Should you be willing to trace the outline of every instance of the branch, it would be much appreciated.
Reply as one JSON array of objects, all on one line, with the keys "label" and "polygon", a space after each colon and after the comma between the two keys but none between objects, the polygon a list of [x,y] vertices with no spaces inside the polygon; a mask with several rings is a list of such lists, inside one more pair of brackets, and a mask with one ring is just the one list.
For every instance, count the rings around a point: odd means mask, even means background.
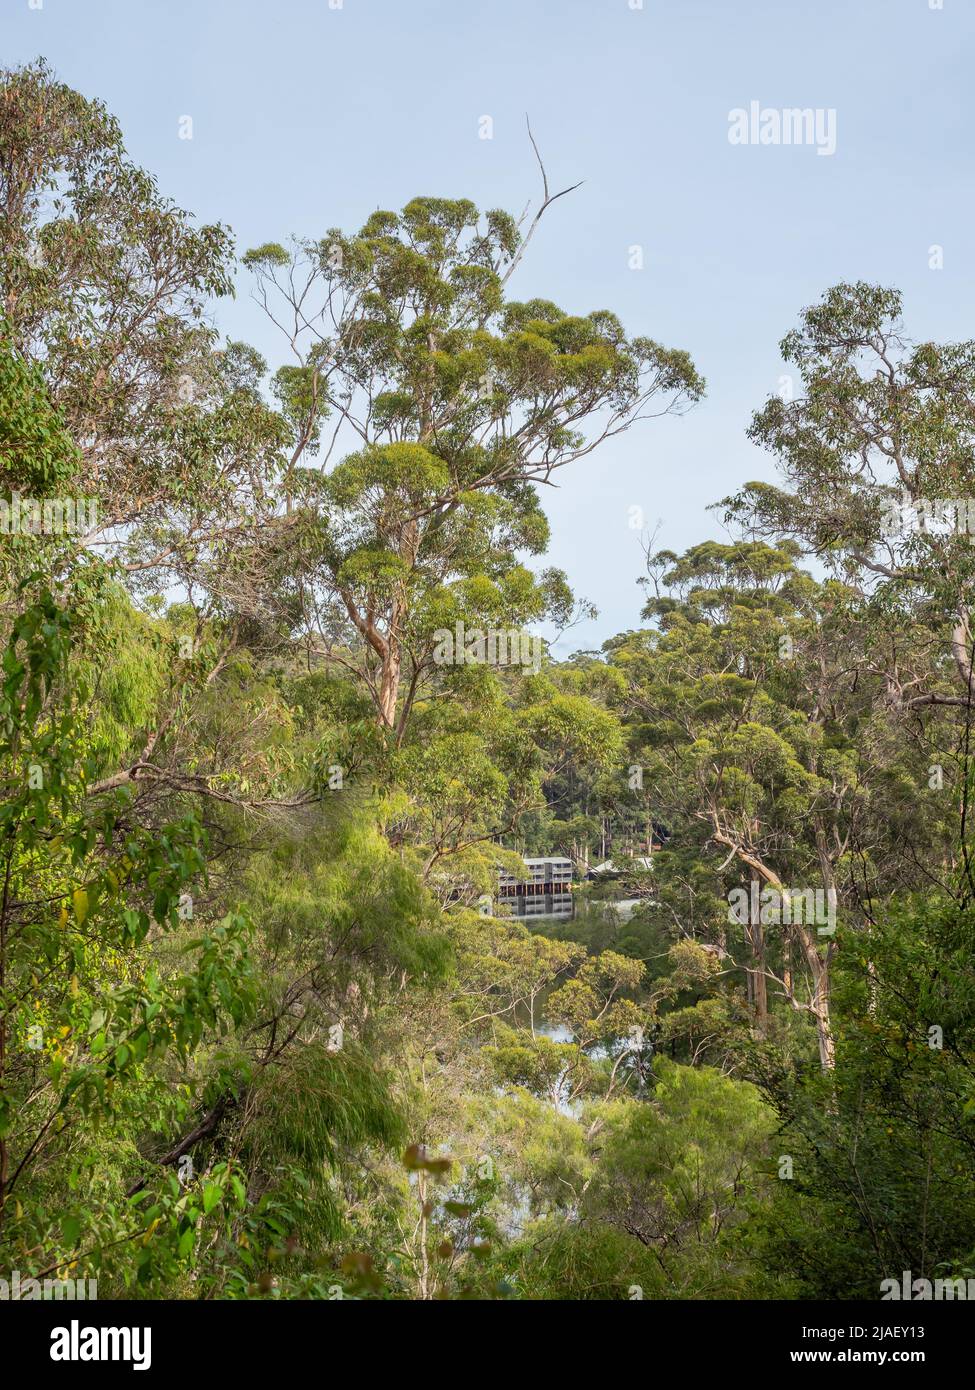
[{"label": "branch", "polygon": [[530,140],[542,175],[543,185],[543,201],[505,274],[501,279],[501,288],[505,286],[519,264],[541,219],[548,207],[558,199],[582,185],[583,180],[566,188],[554,195],[550,195],[546,171],[533,135],[527,115],[526,124]]}]

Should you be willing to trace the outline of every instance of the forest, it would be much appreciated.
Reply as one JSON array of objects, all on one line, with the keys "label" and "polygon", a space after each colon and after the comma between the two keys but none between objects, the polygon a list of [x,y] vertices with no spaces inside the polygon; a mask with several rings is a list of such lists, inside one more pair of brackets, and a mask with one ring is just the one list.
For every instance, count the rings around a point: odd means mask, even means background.
[{"label": "forest", "polygon": [[[539,220],[574,216],[537,159],[542,194],[528,215],[423,195],[352,228],[240,247],[228,225],[201,225],[130,157],[114,114],[38,61],[0,72],[0,1270],[32,1281],[94,1280],[102,1300],[878,1300],[887,1280],[975,1280],[975,923],[973,691],[975,562],[975,342],[918,341],[898,287],[855,279],[828,285],[781,330],[795,389],[755,401],[749,438],[775,461],[777,484],[739,479],[709,503],[724,537],[669,551],[648,537],[629,630],[568,657],[538,634],[570,633],[587,604],[550,563],[545,489],[602,466],[608,444],[631,429],[652,444],[661,419],[707,409],[707,385],[687,350],[625,331],[626,304],[586,312],[516,293]],[[276,361],[216,330],[212,312],[244,278],[281,345]],[[571,860],[570,915],[518,915],[526,858]]]}]

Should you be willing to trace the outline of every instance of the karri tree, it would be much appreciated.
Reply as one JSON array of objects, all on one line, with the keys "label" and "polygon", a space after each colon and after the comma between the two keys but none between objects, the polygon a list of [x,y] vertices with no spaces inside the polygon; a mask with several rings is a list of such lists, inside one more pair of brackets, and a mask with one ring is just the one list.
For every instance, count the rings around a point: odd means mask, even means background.
[{"label": "karri tree", "polygon": [[563,620],[571,603],[563,575],[531,573],[521,558],[544,551],[548,527],[535,489],[646,415],[678,411],[702,396],[703,384],[686,353],[662,347],[647,337],[629,338],[613,313],[570,314],[545,299],[519,303],[509,297],[509,284],[539,218],[552,201],[546,181],[544,203],[524,238],[512,216],[496,210],[481,216],[471,201],[417,197],[400,212],[375,212],[353,236],[335,231],[287,250],[272,242],[247,253],[260,300],[285,335],[294,361],[277,371],[274,385],[294,438],[285,485],[290,505],[312,511],[316,522],[306,540],[307,581],[300,590],[304,618],[320,649],[351,666],[367,689],[381,727],[401,737],[417,695],[437,682],[435,633],[463,621],[468,628],[519,626],[548,616]]}]

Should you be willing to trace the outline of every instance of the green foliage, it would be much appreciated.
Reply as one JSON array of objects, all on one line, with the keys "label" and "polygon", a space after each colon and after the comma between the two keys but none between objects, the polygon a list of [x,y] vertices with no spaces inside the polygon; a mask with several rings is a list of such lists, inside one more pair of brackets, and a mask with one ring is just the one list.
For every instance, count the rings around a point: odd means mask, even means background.
[{"label": "green foliage", "polygon": [[72,478],[78,467],[80,456],[65,428],[60,413],[50,404],[40,367],[24,360],[12,343],[6,322],[0,317],[0,458],[2,465],[4,493],[19,491],[28,496],[39,497],[52,494]]},{"label": "green foliage", "polygon": [[776,1185],[777,1199],[762,1226],[769,1244],[767,1259],[793,1272],[804,1296],[820,1298],[877,1298],[880,1279],[912,1271],[915,1278],[937,1278],[969,1266],[975,1242],[975,1206],[972,1199],[973,1090],[971,1080],[975,979],[971,912],[917,899],[900,905],[843,945],[834,986],[839,1020],[836,1076],[784,1075],[768,1066],[763,1082],[784,1120],[778,1143],[793,1159],[793,1179]]},{"label": "green foliage", "polygon": [[[897,293],[863,283],[834,286],[781,345],[802,381],[796,400],[767,402],[751,432],[783,465],[783,486],[751,484],[723,505],[746,535],[650,555],[642,627],[561,662],[536,634],[593,612],[543,559],[550,536],[540,486],[648,413],[680,413],[703,395],[689,356],[625,330],[615,313],[509,299],[509,279],[528,247],[511,215],[461,199],[415,198],[399,212],[376,210],[358,231],[259,247],[242,257],[270,314],[288,325],[288,364],[274,369],[248,344],[220,340],[206,311],[233,283],[232,242],[222,226],[199,227],[127,159],[117,122],[38,63],[0,75],[0,469],[5,493],[90,495],[101,507],[88,537],[6,536],[0,587],[0,1267],[98,1278],[102,1297],[387,1300],[876,1298],[881,1278],[963,1271],[975,1264],[971,795],[972,545],[950,526],[891,527],[893,509],[971,492],[973,345],[907,342]],[[574,916],[515,920],[497,875],[525,882],[522,855],[570,856]],[[835,895],[838,934],[780,912],[817,886]],[[730,891],[770,889],[774,913],[729,914]]]},{"label": "green foliage", "polygon": [[[97,1272],[105,1250],[145,1234],[121,1193],[101,1201],[105,1174],[95,1166],[110,1131],[130,1132],[118,1155],[132,1165],[131,1127],[172,1122],[175,1099],[152,1086],[152,1070],[171,1065],[182,1071],[202,1042],[243,1024],[253,1001],[247,946],[249,923],[238,914],[196,924],[194,936],[186,930],[184,908],[205,875],[205,835],[191,815],[153,832],[127,826],[124,801],[90,814],[84,800],[91,764],[87,754],[88,721],[83,695],[67,683],[73,619],[48,593],[26,608],[16,619],[4,654],[0,718],[0,837],[4,888],[0,910],[0,1213],[3,1246],[10,1256],[33,1264],[40,1248],[51,1270],[75,1264]],[[173,941],[165,968],[148,944]],[[179,1256],[188,1252],[178,1220],[166,1229],[179,1236]],[[109,1165],[119,1178],[124,1170],[117,1161]]]}]

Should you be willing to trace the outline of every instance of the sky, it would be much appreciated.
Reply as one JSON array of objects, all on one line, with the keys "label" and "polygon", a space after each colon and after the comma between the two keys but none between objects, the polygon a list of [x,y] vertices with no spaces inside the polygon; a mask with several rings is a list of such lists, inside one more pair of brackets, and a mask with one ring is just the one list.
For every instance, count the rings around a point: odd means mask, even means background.
[{"label": "sky", "polygon": [[[564,568],[577,594],[596,604],[600,616],[563,636],[559,656],[640,624],[641,518],[660,546],[675,550],[725,533],[712,505],[753,478],[774,479],[776,463],[745,438],[750,417],[787,373],[777,346],[802,311],[838,281],[864,279],[901,289],[909,337],[954,340],[972,336],[975,206],[971,161],[975,99],[975,0],[580,0],[0,0],[0,65],[11,66],[44,55],[63,81],[106,104],[120,121],[131,158],[155,174],[162,191],[202,220],[230,224],[240,251],[265,242],[358,228],[374,208],[399,208],[416,195],[463,197],[518,213],[539,194],[539,178],[524,125],[527,112],[553,187],[585,182],[550,209],[509,287],[516,298],[552,298],[570,313],[611,308],[630,331],[689,351],[708,384],[707,399],[684,417],[641,423],[558,476],[559,488],[542,490],[553,533],[547,563]],[[732,143],[732,111],[812,108],[836,139],[809,143]],[[286,359],[241,270],[237,297],[213,307],[219,330],[254,344],[275,367]]]}]

